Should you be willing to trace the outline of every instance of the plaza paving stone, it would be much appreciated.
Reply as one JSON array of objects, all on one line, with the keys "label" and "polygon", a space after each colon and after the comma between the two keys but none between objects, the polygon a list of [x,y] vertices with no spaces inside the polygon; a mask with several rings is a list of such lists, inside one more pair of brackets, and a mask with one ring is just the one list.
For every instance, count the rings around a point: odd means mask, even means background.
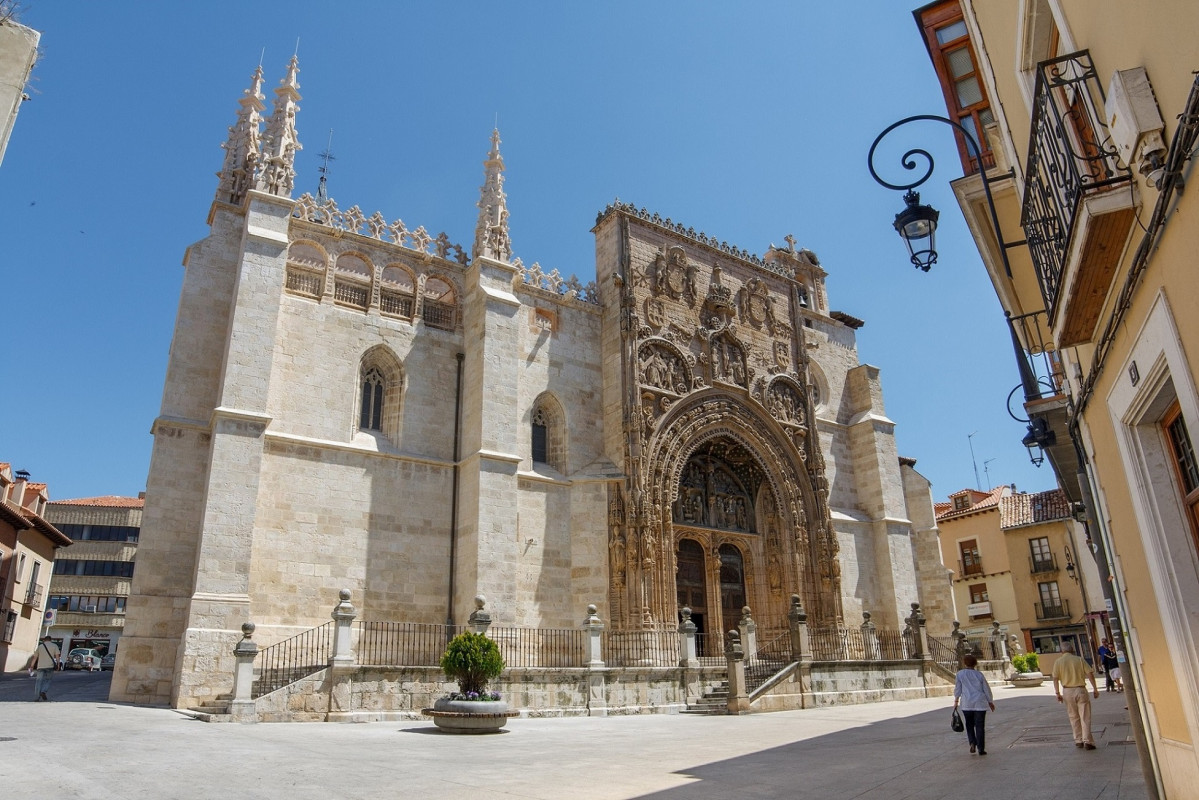
[{"label": "plaza paving stone", "polygon": [[153,800],[230,797],[246,800],[261,798],[470,798],[606,799],[779,798],[962,798],[996,793],[1021,800],[1095,798],[1106,800],[1143,800],[1147,794],[1122,695],[1103,693],[1095,704],[1096,751],[1074,748],[1065,714],[1048,685],[1035,689],[995,688],[997,711],[987,716],[988,756],[969,755],[964,737],[949,730],[949,697],[734,717],[651,715],[602,718],[512,719],[505,734],[461,737],[438,732],[429,722],[346,724],[205,724],[167,709],[108,703],[109,674],[59,673],[53,680],[50,703],[31,703],[32,681],[21,672],[0,677],[0,796],[17,800],[66,796],[80,800]]}]

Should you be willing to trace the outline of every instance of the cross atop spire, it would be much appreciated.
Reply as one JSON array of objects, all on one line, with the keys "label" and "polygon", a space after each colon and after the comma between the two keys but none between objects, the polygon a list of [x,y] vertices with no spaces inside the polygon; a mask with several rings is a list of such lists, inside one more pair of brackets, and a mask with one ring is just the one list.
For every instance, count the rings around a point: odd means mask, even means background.
[{"label": "cross atop spire", "polygon": [[246,191],[251,187],[260,157],[260,135],[261,113],[265,108],[262,91],[263,74],[260,64],[252,76],[251,85],[243,92],[235,125],[230,127],[228,141],[221,146],[226,152],[221,171],[216,174],[220,180],[217,192],[217,200],[239,205],[244,198]]},{"label": "cross atop spire", "polygon": [[499,148],[501,141],[497,127],[491,135],[491,148],[485,161],[485,181],[481,189],[481,196],[478,203],[479,215],[475,234],[474,253],[476,257],[483,257],[506,262],[510,260],[512,253],[508,225],[508,212],[503,187],[505,166]]},{"label": "cross atop spire", "polygon": [[256,188],[280,196],[290,196],[295,179],[294,160],[296,151],[302,149],[295,126],[295,116],[299,109],[298,58],[293,55],[287,68],[287,74],[275,90],[274,108],[264,131],[262,147],[262,164],[256,183]]}]

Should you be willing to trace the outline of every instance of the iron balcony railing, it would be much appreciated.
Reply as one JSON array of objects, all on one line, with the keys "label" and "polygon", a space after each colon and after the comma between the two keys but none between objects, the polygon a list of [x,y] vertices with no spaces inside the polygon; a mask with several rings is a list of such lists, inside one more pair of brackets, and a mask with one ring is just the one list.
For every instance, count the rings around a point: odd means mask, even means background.
[{"label": "iron balcony railing", "polygon": [[41,605],[44,593],[44,586],[34,584],[30,586],[27,592],[24,604],[36,609]]},{"label": "iron balcony railing", "polygon": [[1051,554],[1043,558],[1034,558],[1030,556],[1030,573],[1035,574],[1055,572],[1058,571],[1055,555]]},{"label": "iron balcony railing", "polygon": [[1041,62],[1037,66],[1023,208],[1021,220],[1044,300],[1051,317],[1057,307],[1066,257],[1082,199],[1088,195],[1130,182],[1131,170],[1120,164],[1106,124],[1104,92],[1089,52],[1084,50]]},{"label": "iron balcony railing", "polygon": [[1036,616],[1038,620],[1070,619],[1071,615],[1069,609],[1069,601],[1064,599],[1056,604],[1035,603],[1036,611]]},{"label": "iron balcony railing", "polygon": [[1048,317],[1045,311],[1036,311],[1008,318],[1009,325],[1018,347],[1017,357],[1020,361],[1022,379],[1027,373],[1031,383],[1035,384],[1037,400],[1065,394],[1067,390],[1067,380],[1063,361],[1052,340]]},{"label": "iron balcony railing", "polygon": [[976,558],[968,563],[964,560],[959,559],[958,563],[959,571],[958,573],[960,577],[978,575],[984,574],[983,567],[979,558]]}]

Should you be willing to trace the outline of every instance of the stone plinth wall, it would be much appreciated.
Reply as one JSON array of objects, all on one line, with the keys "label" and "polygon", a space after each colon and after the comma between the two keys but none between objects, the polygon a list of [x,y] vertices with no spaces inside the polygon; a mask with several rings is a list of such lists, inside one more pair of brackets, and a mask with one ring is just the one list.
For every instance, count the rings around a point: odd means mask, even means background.
[{"label": "stone plinth wall", "polygon": [[751,709],[755,712],[793,710],[826,706],[859,704],[895,700],[906,700],[932,696],[952,695],[953,685],[926,668],[921,661],[847,661],[843,662],[818,662],[795,670],[752,702]]},{"label": "stone plinth wall", "polygon": [[[576,668],[553,669],[541,668],[510,669],[489,686],[502,695],[512,710],[525,717],[585,716],[601,713],[607,715],[678,712],[725,679],[723,667],[687,669],[673,668],[598,669]],[[422,709],[432,707],[433,702],[456,688],[454,683],[445,681],[442,671],[434,667],[354,667],[341,671],[325,670],[255,701],[259,722],[307,721],[384,721],[420,719]],[[602,678],[602,692],[592,692],[595,678]]]}]

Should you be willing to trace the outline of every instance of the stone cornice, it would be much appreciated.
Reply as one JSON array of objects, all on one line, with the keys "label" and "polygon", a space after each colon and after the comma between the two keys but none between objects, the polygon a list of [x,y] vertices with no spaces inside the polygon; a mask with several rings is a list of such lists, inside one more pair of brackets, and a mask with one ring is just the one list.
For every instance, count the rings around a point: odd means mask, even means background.
[{"label": "stone cornice", "polygon": [[393,451],[382,451],[361,446],[352,442],[341,442],[278,432],[269,431],[263,436],[267,442],[325,449],[358,454],[362,456],[387,459],[447,468],[454,466],[454,461],[405,452]]}]

